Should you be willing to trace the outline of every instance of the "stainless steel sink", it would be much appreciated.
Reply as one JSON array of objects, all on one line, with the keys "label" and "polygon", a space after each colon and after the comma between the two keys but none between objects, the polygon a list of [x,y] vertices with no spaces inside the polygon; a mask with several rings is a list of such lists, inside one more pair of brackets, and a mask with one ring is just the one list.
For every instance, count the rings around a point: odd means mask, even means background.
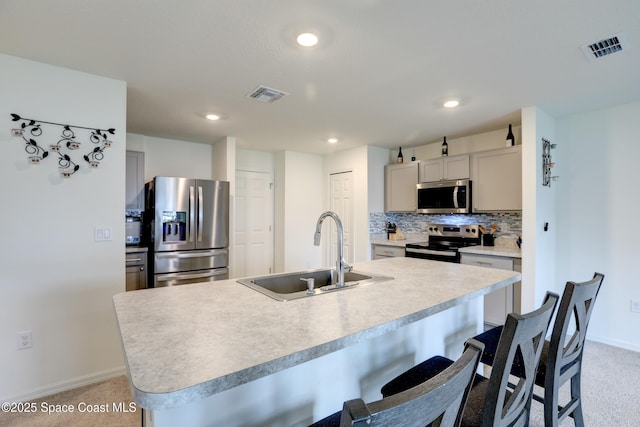
[{"label": "stainless steel sink", "polygon": [[[394,279],[392,277],[368,274],[368,273],[352,271],[344,273],[345,287],[336,287],[333,283],[332,277],[334,273],[334,269],[320,269],[315,270],[278,274],[237,280],[237,282],[279,301],[286,301],[313,296],[320,295],[324,293],[347,289],[372,283],[385,281]],[[307,281],[303,280],[310,278],[314,278],[314,294],[308,293]]]}]

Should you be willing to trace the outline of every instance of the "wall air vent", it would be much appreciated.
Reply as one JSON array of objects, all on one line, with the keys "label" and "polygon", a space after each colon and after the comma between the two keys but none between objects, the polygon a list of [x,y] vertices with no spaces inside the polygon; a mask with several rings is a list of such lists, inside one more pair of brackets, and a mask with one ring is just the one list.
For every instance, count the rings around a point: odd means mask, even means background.
[{"label": "wall air vent", "polygon": [[624,33],[619,33],[610,37],[591,44],[581,46],[584,53],[590,61],[601,58],[608,55],[626,50],[629,48],[628,42]]},{"label": "wall air vent", "polygon": [[249,98],[254,99],[260,102],[273,103],[279,100],[285,96],[290,94],[285,92],[274,89],[264,86],[258,86],[246,96]]}]

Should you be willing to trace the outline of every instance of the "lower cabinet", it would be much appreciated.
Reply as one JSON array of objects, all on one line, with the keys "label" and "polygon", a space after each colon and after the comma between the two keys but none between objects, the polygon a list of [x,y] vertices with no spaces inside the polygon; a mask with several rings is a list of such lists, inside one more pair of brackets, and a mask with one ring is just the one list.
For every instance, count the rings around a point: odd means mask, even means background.
[{"label": "lower cabinet", "polygon": [[[519,300],[520,281],[513,285],[493,292],[484,296],[484,323],[491,325],[500,325],[504,324],[507,314],[515,311],[519,311],[519,304],[514,303]],[[491,268],[520,271],[521,269],[521,260],[517,258],[487,255],[471,254],[461,253],[461,263],[465,264]]]},{"label": "lower cabinet", "polygon": [[378,244],[373,244],[373,260],[395,257],[405,257],[405,248],[401,246],[382,245]]},{"label": "lower cabinet", "polygon": [[137,252],[126,252],[126,291],[129,291],[147,288],[147,252],[141,251]]}]

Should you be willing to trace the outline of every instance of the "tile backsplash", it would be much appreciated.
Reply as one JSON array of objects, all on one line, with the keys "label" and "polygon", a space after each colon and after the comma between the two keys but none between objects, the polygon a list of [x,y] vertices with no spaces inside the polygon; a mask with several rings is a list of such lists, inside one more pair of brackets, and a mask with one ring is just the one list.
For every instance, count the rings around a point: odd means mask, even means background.
[{"label": "tile backsplash", "polygon": [[522,212],[494,213],[472,214],[466,215],[448,214],[444,215],[432,214],[398,213],[390,213],[380,212],[378,213],[370,213],[369,218],[369,234],[378,234],[385,233],[385,226],[387,222],[395,223],[405,234],[416,234],[425,233],[427,224],[432,223],[453,224],[457,225],[468,224],[479,224],[488,228],[493,224],[497,224],[498,228],[496,235],[503,238],[515,239],[522,234]]}]

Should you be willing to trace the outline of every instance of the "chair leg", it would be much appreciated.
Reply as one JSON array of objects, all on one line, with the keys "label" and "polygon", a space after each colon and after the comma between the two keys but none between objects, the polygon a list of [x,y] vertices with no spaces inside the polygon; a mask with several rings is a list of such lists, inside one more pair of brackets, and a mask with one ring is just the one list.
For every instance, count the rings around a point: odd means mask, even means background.
[{"label": "chair leg", "polygon": [[555,384],[547,386],[544,391],[544,411],[545,427],[558,427],[560,422],[566,417],[569,416],[573,418],[575,427],[584,427],[584,422],[581,403],[580,387],[581,383],[580,378],[580,371],[570,379],[570,401],[563,406],[559,406],[559,385]]},{"label": "chair leg", "polygon": [[559,409],[558,402],[559,388],[558,384],[554,383],[546,386],[544,390],[544,419],[545,427],[558,427],[559,423]]},{"label": "chair leg", "polygon": [[571,402],[577,402],[577,405],[573,411],[571,415],[573,417],[575,426],[578,427],[584,427],[584,422],[582,410],[581,391],[581,377],[579,370],[578,373],[572,377],[571,382]]}]

